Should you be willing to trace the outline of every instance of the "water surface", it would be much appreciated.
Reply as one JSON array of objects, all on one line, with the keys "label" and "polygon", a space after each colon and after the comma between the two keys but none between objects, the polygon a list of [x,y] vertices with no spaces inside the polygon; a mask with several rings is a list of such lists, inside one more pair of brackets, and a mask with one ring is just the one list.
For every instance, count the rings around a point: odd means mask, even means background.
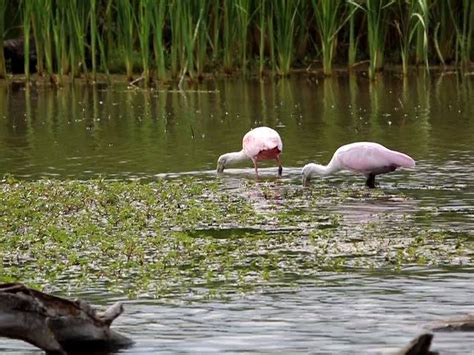
[{"label": "water surface", "polygon": [[[0,86],[0,175],[10,174],[19,179],[88,179],[98,177],[110,179],[184,179],[190,175],[202,182],[218,179],[219,189],[231,196],[245,196],[259,213],[269,215],[288,211],[288,200],[295,208],[295,199],[317,219],[325,211],[332,211],[339,216],[336,238],[345,238],[350,242],[376,237],[389,243],[402,241],[408,231],[439,231],[447,239],[433,240],[442,248],[445,241],[462,237],[468,250],[462,257],[427,261],[423,265],[401,264],[398,270],[373,270],[364,262],[382,257],[376,248],[366,250],[367,256],[354,255],[353,270],[322,272],[300,268],[277,279],[268,280],[245,292],[230,285],[221,285],[225,290],[217,298],[210,297],[208,286],[196,284],[185,292],[180,288],[164,294],[143,293],[127,301],[126,294],[94,285],[90,289],[72,290],[69,297],[79,296],[101,305],[126,300],[126,313],[116,321],[117,328],[135,339],[138,344],[124,353],[219,352],[247,352],[386,353],[400,348],[432,321],[474,311],[473,243],[474,239],[474,108],[472,76],[445,75],[438,77],[413,76],[405,80],[389,77],[372,84],[362,78],[297,78],[276,81],[232,80],[202,83],[185,92],[136,89],[123,86],[86,86],[79,84],[58,89]],[[401,171],[379,178],[381,195],[365,195],[364,178],[345,173],[314,181],[310,189],[324,191],[325,196],[315,205],[305,203],[310,196],[300,185],[300,167],[310,161],[327,162],[339,145],[360,140],[375,141],[411,155],[418,163],[414,171]],[[278,180],[272,163],[263,163],[262,179],[255,181],[251,164],[243,164],[216,179],[214,171],[217,157],[224,152],[239,150],[242,137],[251,127],[267,125],[279,130],[283,140],[284,176]],[[474,350],[472,335],[460,333],[436,333],[434,348],[448,354],[467,354]],[[270,234],[286,233],[282,226],[270,224],[236,226],[230,236],[262,230]],[[34,353],[31,347],[15,341],[0,340],[0,349],[5,353]],[[282,248],[282,253],[304,256],[306,245]],[[219,230],[196,231],[198,237],[204,233],[220,239]],[[331,257],[343,256],[346,250],[330,251]],[[336,198],[349,190],[350,198]]]}]

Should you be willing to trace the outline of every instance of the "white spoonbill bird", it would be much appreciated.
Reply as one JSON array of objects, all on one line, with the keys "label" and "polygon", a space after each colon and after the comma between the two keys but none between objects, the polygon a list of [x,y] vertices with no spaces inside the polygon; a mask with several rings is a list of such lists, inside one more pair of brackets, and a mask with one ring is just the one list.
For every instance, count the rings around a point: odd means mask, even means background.
[{"label": "white spoonbill bird", "polygon": [[261,160],[276,160],[278,164],[278,175],[282,176],[282,165],[279,157],[282,151],[282,141],[278,133],[274,130],[268,127],[258,127],[249,131],[243,138],[242,145],[243,149],[238,152],[233,152],[224,154],[219,157],[217,163],[217,172],[222,173],[227,166],[249,159],[253,162],[255,168],[255,172],[258,178],[258,168],[257,163]]},{"label": "white spoonbill bird", "polygon": [[314,175],[325,176],[343,170],[348,170],[365,175],[367,177],[366,186],[370,188],[375,188],[375,176],[381,174],[389,173],[401,167],[406,168],[413,168],[416,162],[409,156],[403,153],[391,150],[378,143],[370,142],[357,142],[344,145],[337,149],[328,165],[327,166],[312,163],[305,165],[302,171],[303,179],[303,184],[306,186]]}]

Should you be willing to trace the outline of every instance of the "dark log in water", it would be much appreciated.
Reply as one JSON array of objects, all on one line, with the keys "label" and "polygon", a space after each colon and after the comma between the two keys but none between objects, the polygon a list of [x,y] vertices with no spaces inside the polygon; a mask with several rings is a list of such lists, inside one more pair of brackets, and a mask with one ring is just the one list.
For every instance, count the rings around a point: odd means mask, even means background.
[{"label": "dark log in water", "polygon": [[[15,74],[24,73],[25,68],[25,64],[24,37],[6,40],[3,43],[4,56],[10,71]],[[29,64],[31,73],[36,72],[36,66],[37,60],[35,44],[34,40],[30,40]]]},{"label": "dark log in water", "polygon": [[474,313],[465,315],[436,322],[430,325],[430,329],[434,331],[474,331]]},{"label": "dark log in water", "polygon": [[126,347],[134,344],[132,340],[110,329],[111,323],[124,311],[121,303],[116,303],[104,312],[100,313],[84,301],[72,301],[40,292],[19,283],[0,284],[0,336],[23,340],[52,354],[66,354],[78,351],[106,351]]},{"label": "dark log in water", "polygon": [[405,347],[398,352],[397,355],[435,355],[439,353],[430,351],[431,342],[433,338],[433,335],[429,333],[425,333],[420,335],[414,339]]}]

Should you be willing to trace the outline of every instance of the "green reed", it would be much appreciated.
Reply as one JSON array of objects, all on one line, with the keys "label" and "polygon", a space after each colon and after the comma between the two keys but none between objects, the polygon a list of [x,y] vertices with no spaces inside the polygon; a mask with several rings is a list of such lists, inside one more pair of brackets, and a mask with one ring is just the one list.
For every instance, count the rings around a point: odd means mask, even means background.
[{"label": "green reed", "polygon": [[187,72],[192,77],[194,73],[193,39],[193,15],[190,2],[174,1],[169,4],[169,8],[171,27],[171,57],[172,73],[173,77],[178,77],[182,79]]},{"label": "green reed", "polygon": [[22,23],[24,35],[24,54],[25,52],[24,69],[25,77],[26,81],[30,81],[30,59],[28,54],[30,53],[30,39],[31,25],[31,21],[33,10],[33,3],[27,0],[23,2],[22,11],[23,9],[22,19]]},{"label": "green reed", "polygon": [[444,65],[453,55],[452,44],[454,40],[455,32],[452,31],[451,19],[449,13],[449,2],[442,0],[436,0],[431,7],[431,12],[433,29],[433,45],[439,61]]},{"label": "green reed", "polygon": [[295,34],[297,29],[296,18],[301,1],[285,0],[274,0],[274,17],[275,25],[274,29],[275,47],[277,54],[277,71],[279,75],[285,76],[289,74],[294,55],[294,42]]},{"label": "green reed", "polygon": [[259,49],[259,75],[262,76],[264,71],[265,57],[265,38],[266,20],[267,16],[266,11],[266,1],[262,0],[259,5],[258,10],[258,16],[259,20],[258,25],[259,43],[258,41]]},{"label": "green reed", "polygon": [[123,57],[124,63],[125,64],[127,80],[130,81],[133,79],[133,65],[134,43],[135,23],[133,9],[133,5],[131,0],[117,0],[117,12],[118,34],[117,41],[120,52]]},{"label": "green reed", "polygon": [[[5,28],[5,15],[7,7],[7,1],[5,0],[0,0],[0,48],[4,49],[3,48],[4,34]],[[3,50],[0,53],[0,78],[5,78],[6,76],[6,65]]]},{"label": "green reed", "polygon": [[348,60],[348,66],[350,70],[355,63],[356,63],[358,42],[360,37],[358,34],[356,37],[356,31],[355,24],[358,7],[350,2],[347,2],[348,11],[351,15],[349,17],[349,29]]},{"label": "green reed", "polygon": [[410,3],[412,4],[411,15],[414,19],[415,23],[416,38],[415,45],[415,64],[425,63],[427,70],[429,65],[428,60],[428,33],[429,19],[428,0],[412,0]]},{"label": "green reed", "polygon": [[67,2],[64,0],[58,0],[56,4],[55,14],[54,19],[53,26],[53,30],[54,44],[58,77],[59,84],[62,84],[63,80],[63,76],[68,73],[69,69],[69,61],[67,44],[68,40],[68,28],[66,20],[67,14]]},{"label": "green reed", "polygon": [[[0,15],[18,13],[5,29],[5,20],[0,25],[1,36],[14,37],[20,28],[23,35],[26,54],[31,48],[31,42],[35,43],[37,60],[36,67],[39,75],[47,74],[62,81],[63,75],[76,76],[87,75],[90,68],[94,80],[98,71],[108,73],[109,68],[117,72],[124,71],[129,81],[133,79],[134,70],[141,70],[147,84],[155,79],[162,80],[201,77],[206,71],[218,69],[228,73],[253,69],[261,74],[269,67],[278,75],[288,75],[295,67],[317,69],[314,63],[321,63],[323,74],[330,75],[336,58],[345,58],[349,69],[358,60],[369,60],[369,75],[372,79],[382,69],[386,57],[396,64],[402,63],[402,73],[407,73],[410,65],[451,64],[465,68],[473,59],[474,3],[469,0],[351,0],[343,1],[321,0],[195,0],[191,1],[169,0],[115,0],[22,0],[18,2],[0,0]],[[29,57],[25,56],[25,73],[28,81],[31,64]],[[5,64],[0,57],[0,76],[4,76]]]},{"label": "green reed", "polygon": [[275,36],[273,35],[275,26],[274,23],[274,19],[273,12],[274,2],[270,0],[270,9],[269,13],[267,17],[267,29],[268,37],[269,45],[268,43],[269,49],[269,59],[273,72],[277,72],[277,62],[275,59],[275,46],[276,39],[275,41]]},{"label": "green reed", "polygon": [[381,70],[383,68],[384,60],[384,46],[385,36],[387,29],[386,23],[385,23],[388,11],[387,12],[388,7],[392,5],[395,1],[381,0],[366,0],[364,4],[359,4],[352,0],[349,0],[353,5],[358,7],[366,13],[367,29],[367,39],[369,56],[370,60],[369,67],[369,77],[374,80],[376,72]]},{"label": "green reed", "polygon": [[402,73],[406,76],[408,73],[408,67],[411,45],[416,39],[416,57],[421,56],[428,68],[428,37],[428,24],[425,20],[426,14],[425,8],[426,2],[421,0],[407,2],[406,3],[398,2],[398,12],[396,13],[397,17],[394,21],[400,40],[400,54],[402,66]]},{"label": "green reed", "polygon": [[250,0],[236,0],[234,1],[236,20],[236,38],[239,44],[240,56],[239,54],[240,61],[239,65],[244,71],[247,66],[247,59],[248,37],[248,33],[250,18]]},{"label": "green reed", "polygon": [[357,8],[353,8],[352,13],[348,16],[343,13],[344,7],[342,2],[329,0],[312,0],[316,21],[316,23],[320,38],[323,63],[323,73],[326,75],[332,75],[332,64],[337,42],[337,36],[342,27],[353,15]]},{"label": "green reed", "polygon": [[165,45],[163,37],[163,32],[165,24],[165,12],[166,0],[157,0],[156,5],[152,7],[152,11],[153,39],[153,45],[155,61],[156,65],[157,79],[161,80],[166,79]]},{"label": "green reed", "polygon": [[193,42],[192,40],[194,54],[195,58],[195,67],[197,76],[200,77],[203,75],[207,60],[208,26],[208,16],[206,16],[209,12],[211,1],[203,0],[198,3],[194,4],[195,8],[194,7],[193,13],[198,13],[199,15],[198,19],[193,24]]},{"label": "green reed", "polygon": [[214,63],[218,60],[220,46],[221,14],[221,7],[219,2],[213,1],[211,5],[209,25],[209,36],[211,51],[211,58]]},{"label": "green reed", "polygon": [[93,80],[97,79],[96,78],[97,70],[97,43],[100,38],[98,34],[97,17],[97,0],[91,0],[90,3],[89,13],[90,27],[89,26],[90,34],[90,52],[92,68],[92,72]]},{"label": "green reed", "polygon": [[456,11],[452,8],[454,6],[452,2],[449,3],[449,11],[456,34],[455,49],[455,60],[456,64],[462,67],[467,67],[472,55],[472,46],[474,27],[474,6],[471,0],[462,0],[461,11]]},{"label": "green reed", "polygon": [[90,13],[88,9],[90,2],[79,0],[69,0],[67,3],[67,11],[70,37],[69,40],[69,47],[70,63],[71,75],[73,78],[81,73],[81,72],[87,74],[88,71],[85,50],[87,27],[88,26],[87,17]]},{"label": "green reed", "polygon": [[139,38],[141,59],[142,59],[143,75],[145,86],[147,86],[150,82],[150,36],[154,14],[153,11],[154,4],[154,0],[141,0],[139,3],[139,14],[137,24],[138,22]]},{"label": "green reed", "polygon": [[228,72],[232,71],[234,63],[234,54],[235,36],[236,30],[233,25],[232,21],[235,17],[235,8],[233,0],[223,0],[222,21],[222,37],[223,63],[224,71]]}]

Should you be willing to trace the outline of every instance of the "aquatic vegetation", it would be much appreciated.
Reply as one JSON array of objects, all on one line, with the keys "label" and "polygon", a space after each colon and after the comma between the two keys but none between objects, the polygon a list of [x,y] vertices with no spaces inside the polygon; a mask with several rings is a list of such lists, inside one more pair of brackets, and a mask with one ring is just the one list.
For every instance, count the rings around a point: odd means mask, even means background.
[{"label": "aquatic vegetation", "polygon": [[[348,224],[343,213],[334,211],[334,205],[361,198],[358,191],[291,188],[283,196],[271,192],[274,186],[269,186],[265,198],[268,204],[259,208],[244,192],[237,194],[224,193],[219,181],[205,181],[192,178],[179,180],[158,180],[150,182],[93,180],[89,181],[70,181],[42,180],[34,182],[18,181],[11,176],[5,178],[0,186],[0,204],[1,282],[17,280],[48,289],[78,289],[85,286],[109,289],[135,297],[139,294],[164,295],[200,290],[212,297],[234,292],[245,292],[261,285],[281,282],[286,279],[314,276],[323,271],[376,270],[396,270],[412,264],[449,265],[472,259],[472,235],[454,235],[449,231],[433,231],[410,222],[411,216],[398,221],[392,216],[381,216],[370,223]],[[369,201],[383,198],[383,192],[365,192],[364,198]]]},{"label": "aquatic vegetation", "polygon": [[170,77],[181,81],[186,75],[193,79],[200,78],[207,72],[248,72],[255,67],[261,75],[268,69],[278,75],[287,75],[294,69],[316,69],[315,62],[321,62],[324,75],[330,75],[333,64],[355,66],[357,60],[369,60],[369,76],[373,78],[376,71],[381,71],[386,57],[394,64],[402,63],[404,72],[410,64],[451,64],[461,69],[467,69],[473,55],[472,40],[474,29],[474,18],[471,1],[384,0],[350,1],[304,0],[252,1],[247,0],[195,1],[150,1],[136,2],[128,0],[110,1],[40,1],[0,2],[0,36],[18,36],[18,27],[23,34],[25,54],[35,45],[37,62],[25,55],[25,72],[27,81],[35,64],[40,75],[46,74],[54,79],[57,74],[60,82],[64,75],[87,77],[90,67],[95,78],[98,70],[108,75],[109,71],[124,73],[130,82],[139,71],[146,80],[141,81],[147,85],[150,80],[166,80]]},{"label": "aquatic vegetation", "polygon": [[[5,14],[7,6],[7,2],[4,0],[0,0],[0,48],[3,48],[4,35],[5,29]],[[5,78],[6,74],[6,66],[3,49],[0,54],[0,78]]]}]

